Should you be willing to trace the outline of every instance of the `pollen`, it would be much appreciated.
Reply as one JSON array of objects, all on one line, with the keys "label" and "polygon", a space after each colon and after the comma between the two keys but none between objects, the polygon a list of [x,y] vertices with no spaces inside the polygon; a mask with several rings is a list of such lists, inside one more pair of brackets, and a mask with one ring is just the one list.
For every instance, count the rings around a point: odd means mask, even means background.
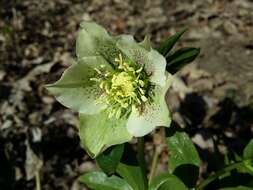
[{"label": "pollen", "polygon": [[109,72],[107,71],[103,71],[104,67],[96,68],[95,69],[97,76],[96,78],[91,78],[90,80],[97,82],[99,86],[104,92],[101,96],[97,101],[97,103],[103,103],[107,104],[107,109],[109,119],[110,118],[114,117],[118,119],[119,118],[124,116],[130,113],[133,106],[138,107],[142,110],[145,104],[150,98],[149,94],[152,86],[149,80],[149,77],[142,66],[140,66],[128,59],[124,59],[120,53],[119,56],[115,58],[115,63],[116,67],[113,71]]}]

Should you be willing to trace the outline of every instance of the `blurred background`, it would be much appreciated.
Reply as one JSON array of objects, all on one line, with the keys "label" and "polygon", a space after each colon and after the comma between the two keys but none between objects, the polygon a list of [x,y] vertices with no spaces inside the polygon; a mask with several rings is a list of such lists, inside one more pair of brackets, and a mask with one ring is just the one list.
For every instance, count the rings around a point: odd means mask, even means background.
[{"label": "blurred background", "polygon": [[[31,190],[35,189],[35,176],[40,178],[42,190],[85,190],[86,188],[80,185],[76,179],[82,173],[96,168],[95,164],[86,154],[80,145],[78,135],[78,123],[77,114],[62,106],[45,90],[44,85],[58,79],[62,73],[75,60],[75,39],[79,24],[83,20],[92,20],[102,25],[114,35],[125,33],[134,35],[139,42],[147,34],[151,34],[154,47],[158,47],[159,43],[167,37],[185,28],[190,28],[179,42],[177,47],[190,46],[201,48],[201,54],[195,61],[176,74],[174,82],[167,96],[169,106],[173,114],[173,119],[183,127],[192,138],[197,147],[202,160],[200,180],[208,175],[206,174],[221,168],[224,164],[224,160],[234,160],[236,156],[241,154],[243,148],[253,136],[253,0],[247,0],[106,0],[0,0],[0,190],[5,189]],[[148,135],[146,146],[148,160],[153,151],[152,138]],[[159,162],[159,172],[167,168],[166,151]]]}]

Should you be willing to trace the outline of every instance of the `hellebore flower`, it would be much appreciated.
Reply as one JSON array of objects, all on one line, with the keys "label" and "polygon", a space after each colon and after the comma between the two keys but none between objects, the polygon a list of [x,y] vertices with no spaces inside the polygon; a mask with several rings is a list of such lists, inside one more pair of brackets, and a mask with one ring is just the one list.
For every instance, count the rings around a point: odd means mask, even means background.
[{"label": "hellebore flower", "polygon": [[77,37],[76,49],[77,55],[77,61],[67,69],[56,83],[47,86],[47,89],[53,94],[60,103],[67,107],[79,112],[80,122],[80,137],[83,145],[88,152],[92,157],[96,156],[106,148],[113,145],[123,143],[131,140],[133,136],[138,137],[148,134],[158,126],[165,126],[169,127],[171,120],[165,99],[165,94],[171,83],[171,75],[165,71],[166,63],[166,59],[155,50],[151,48],[149,39],[145,38],[143,42],[137,43],[131,35],[122,35],[114,37],[110,36],[104,28],[92,22],[82,22],[80,30]]}]

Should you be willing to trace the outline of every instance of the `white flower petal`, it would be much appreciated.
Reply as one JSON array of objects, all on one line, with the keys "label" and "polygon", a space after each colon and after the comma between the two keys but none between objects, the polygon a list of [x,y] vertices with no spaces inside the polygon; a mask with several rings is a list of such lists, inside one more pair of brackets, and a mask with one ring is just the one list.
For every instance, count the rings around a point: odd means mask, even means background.
[{"label": "white flower petal", "polygon": [[96,73],[95,68],[100,68],[101,65],[105,65],[107,70],[111,70],[111,66],[101,57],[97,56],[90,57],[86,57],[78,61],[79,62],[72,65],[63,73],[62,77],[58,81],[51,85],[47,85],[47,89],[56,96],[56,98],[59,102],[65,106],[81,113],[90,113],[90,114],[99,112],[100,110],[105,108],[105,105],[96,103],[97,98],[101,95],[102,92],[97,82],[91,81],[90,78],[95,77]]},{"label": "white flower petal", "polygon": [[80,114],[80,134],[81,142],[84,147],[91,157],[95,157],[104,150],[109,147],[113,145],[120,144],[130,141],[132,137],[129,133],[126,128],[126,119],[117,119],[113,118],[109,119],[108,114],[104,111],[101,112],[93,115],[84,114]]},{"label": "white flower petal", "polygon": [[145,109],[143,113],[139,113],[139,110],[134,107],[128,119],[127,126],[129,133],[136,137],[144,136],[145,135],[149,133],[156,128],[156,127],[161,126],[169,127],[171,122],[170,112],[169,111],[166,103],[165,96],[166,93],[170,85],[172,80],[171,75],[168,75],[166,81],[166,85],[162,87],[160,86],[156,86],[155,93],[153,100],[154,100],[150,105],[146,105]]},{"label": "white flower petal", "polygon": [[135,62],[140,65],[143,65],[147,73],[151,74],[150,78],[151,82],[152,82],[161,86],[164,86],[166,77],[165,76],[166,62],[165,58],[156,51],[156,50],[152,49],[149,51],[139,44],[137,44],[133,37],[130,35],[122,35],[117,38],[117,41],[116,46],[128,57]]},{"label": "white flower petal", "polygon": [[113,39],[103,27],[93,22],[88,22],[84,21],[79,25],[81,26],[77,36],[76,45],[76,52],[78,59],[88,56],[94,56],[99,55],[106,56],[104,53],[103,51],[107,51],[105,53],[109,53],[107,52],[115,47]]}]

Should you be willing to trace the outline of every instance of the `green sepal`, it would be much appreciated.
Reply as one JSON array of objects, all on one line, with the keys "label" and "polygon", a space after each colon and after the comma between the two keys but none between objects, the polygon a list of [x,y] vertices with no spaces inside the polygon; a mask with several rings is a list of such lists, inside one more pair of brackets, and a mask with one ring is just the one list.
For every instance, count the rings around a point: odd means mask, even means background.
[{"label": "green sepal", "polygon": [[97,113],[105,108],[105,104],[97,104],[96,102],[103,92],[97,83],[97,82],[90,80],[92,78],[96,78],[97,73],[95,69],[99,69],[101,65],[104,65],[104,69],[108,71],[112,71],[112,68],[108,62],[106,62],[104,58],[100,56],[91,56],[87,57],[84,57],[73,64],[68,68],[64,72],[59,80],[52,84],[46,85],[47,90],[49,90],[56,98],[60,103],[69,108],[82,113],[88,113],[90,114]]},{"label": "green sepal", "polygon": [[102,43],[106,44],[107,41],[111,41],[112,39],[106,30],[101,26],[93,22],[90,22],[84,21],[82,22],[81,22],[79,31],[77,35],[76,46],[76,54],[78,59],[89,56],[95,56],[99,55],[99,52],[97,51],[98,47],[98,43]]},{"label": "green sepal", "polygon": [[148,51],[151,51],[152,49],[150,38],[150,35],[146,35],[143,41],[140,43],[138,43]]},{"label": "green sepal", "polygon": [[113,66],[115,57],[119,56],[120,50],[116,47],[115,40],[102,26],[92,22],[83,21],[80,25],[80,28],[77,36],[76,45],[76,52],[78,59],[89,56],[97,56],[97,55],[101,56],[106,60]]},{"label": "green sepal", "polygon": [[132,137],[128,132],[126,128],[126,119],[124,118],[119,119],[113,118],[109,119],[107,114],[106,111],[99,112],[101,113],[91,115],[87,114],[79,114],[80,122],[80,135],[81,143],[89,155],[93,158],[97,157],[98,155],[108,148],[114,145],[121,144],[129,141],[133,138]]}]

